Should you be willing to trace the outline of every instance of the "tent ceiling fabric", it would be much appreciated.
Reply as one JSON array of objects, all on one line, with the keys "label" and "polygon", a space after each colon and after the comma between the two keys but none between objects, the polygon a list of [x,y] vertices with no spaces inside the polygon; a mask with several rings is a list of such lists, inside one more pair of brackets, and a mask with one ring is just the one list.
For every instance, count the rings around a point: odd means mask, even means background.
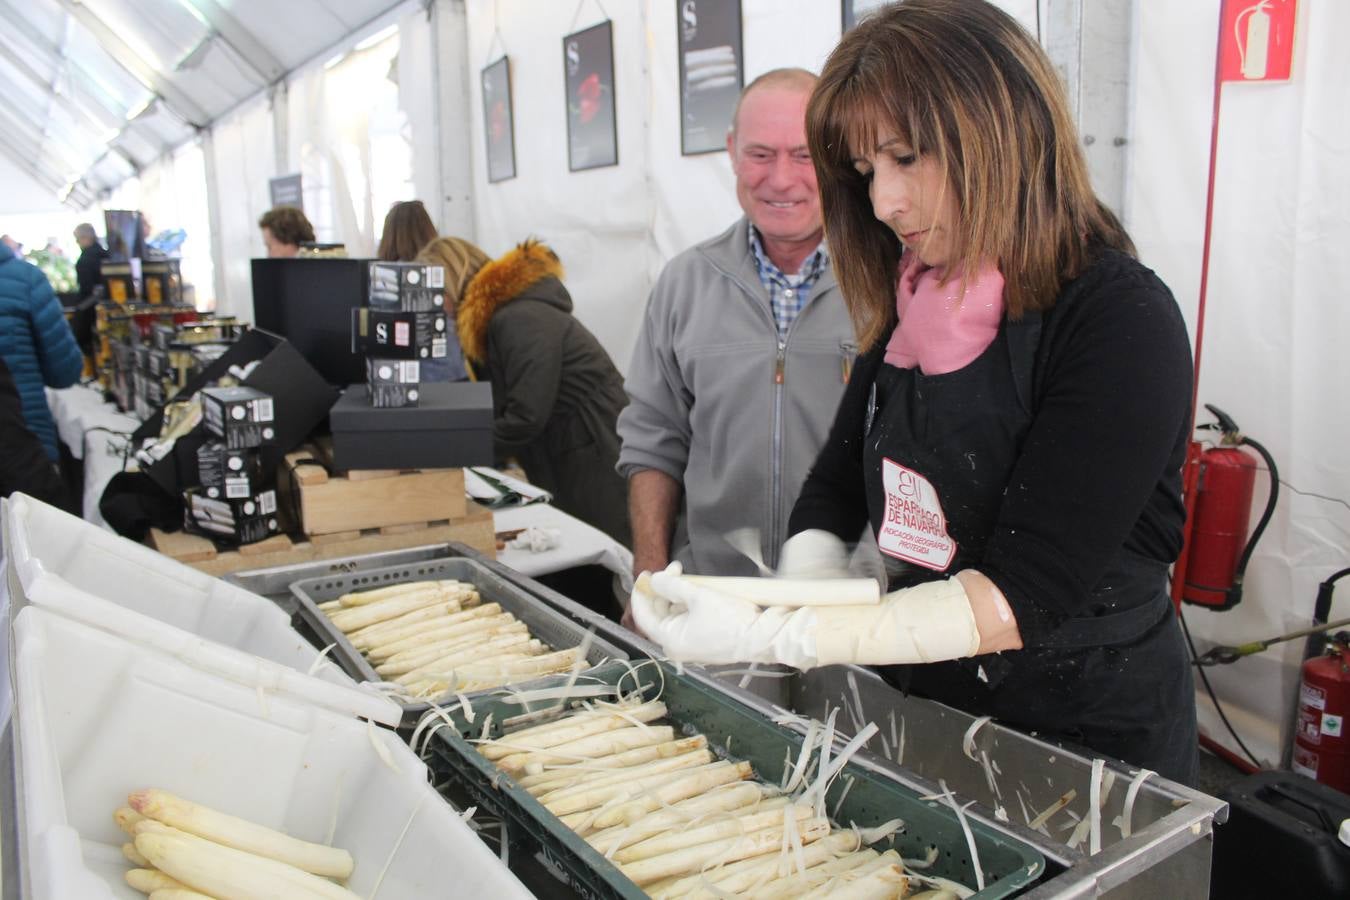
[{"label": "tent ceiling fabric", "polygon": [[69,193],[67,203],[83,206],[204,127],[395,6],[394,0],[99,0],[0,0],[0,83],[6,84],[6,102],[0,115],[0,153],[43,186]]}]

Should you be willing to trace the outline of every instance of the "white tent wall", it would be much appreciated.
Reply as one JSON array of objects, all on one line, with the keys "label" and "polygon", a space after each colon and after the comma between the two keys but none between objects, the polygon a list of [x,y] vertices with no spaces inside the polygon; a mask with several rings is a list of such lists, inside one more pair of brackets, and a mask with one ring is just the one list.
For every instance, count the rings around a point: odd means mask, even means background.
[{"label": "white tent wall", "polygon": [[[542,4],[525,0],[467,0],[468,51],[477,244],[494,257],[532,234],[550,242],[564,264],[578,317],[596,334],[622,372],[626,371],[650,287],[666,261],[688,247],[723,230],[740,215],[726,152],[683,157],[680,152],[676,0],[646,0],[600,5],[595,2]],[[562,52],[562,36],[602,22],[607,12],[613,19],[619,165],[573,173],[568,171]],[[776,67],[796,66],[818,71],[841,33],[841,5],[813,0],[741,0],[745,81]],[[487,181],[479,70],[505,53],[510,57],[517,178],[493,184]],[[1008,0],[1001,5],[1031,29],[1036,27],[1036,0]]]},{"label": "white tent wall", "polygon": [[141,193],[138,208],[145,214],[153,235],[166,228],[182,228],[188,235],[180,250],[182,279],[194,287],[196,303],[201,310],[215,308],[215,293],[211,238],[212,234],[207,215],[206,176],[205,161],[201,146],[195,142],[189,142],[144,169],[140,176]]},{"label": "white tent wall", "polygon": [[[1345,115],[1350,64],[1338,38],[1350,32],[1350,5],[1338,0],[1301,0],[1293,77],[1288,83],[1226,85],[1222,97],[1210,266],[1198,398],[1222,408],[1273,454],[1284,482],[1302,491],[1339,498],[1340,503],[1295,493],[1282,485],[1277,513],[1249,565],[1242,605],[1219,614],[1186,606],[1185,615],[1200,648],[1268,637],[1308,625],[1318,584],[1335,570],[1350,564],[1350,490],[1350,421],[1344,415],[1350,360],[1344,350],[1350,315],[1342,296],[1350,274],[1345,248],[1350,245],[1350,183],[1344,174],[1350,153],[1350,119]],[[1133,122],[1126,221],[1144,259],[1171,286],[1195,334],[1198,309],[1216,39],[1220,2],[1136,2]],[[1294,641],[1209,673],[1226,711],[1252,752],[1265,761],[1279,763],[1293,723],[1302,641]],[[1200,721],[1206,734],[1237,751],[1207,700],[1203,700]],[[1350,615],[1350,586],[1342,582],[1331,618]],[[1258,475],[1253,524],[1267,500],[1265,465]]]},{"label": "white tent wall", "polygon": [[270,206],[268,180],[278,174],[273,139],[273,115],[266,96],[258,96],[212,126],[209,146],[212,159],[217,222],[218,265],[222,267],[220,282],[223,293],[218,297],[215,309],[218,314],[236,316],[245,321],[252,322],[251,258],[266,255],[257,221]]}]

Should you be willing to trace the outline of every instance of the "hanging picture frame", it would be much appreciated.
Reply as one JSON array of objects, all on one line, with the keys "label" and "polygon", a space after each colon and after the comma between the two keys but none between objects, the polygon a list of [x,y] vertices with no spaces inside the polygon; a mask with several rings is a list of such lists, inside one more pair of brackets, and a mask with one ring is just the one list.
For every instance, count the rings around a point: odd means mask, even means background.
[{"label": "hanging picture frame", "polygon": [[509,57],[505,55],[481,70],[481,84],[486,150],[486,165],[488,181],[493,184],[516,177],[516,164],[514,142],[514,124]]},{"label": "hanging picture frame", "polygon": [[567,125],[569,170],[574,172],[618,164],[612,23],[608,20],[589,28],[567,35],[563,39],[565,102]]},{"label": "hanging picture frame", "polygon": [[861,18],[884,4],[887,0],[841,0],[841,15],[842,32],[846,33],[852,29]]},{"label": "hanging picture frame", "polygon": [[676,0],[680,97],[681,155],[693,155],[724,150],[732,119],[744,82],[741,6],[739,0]]}]

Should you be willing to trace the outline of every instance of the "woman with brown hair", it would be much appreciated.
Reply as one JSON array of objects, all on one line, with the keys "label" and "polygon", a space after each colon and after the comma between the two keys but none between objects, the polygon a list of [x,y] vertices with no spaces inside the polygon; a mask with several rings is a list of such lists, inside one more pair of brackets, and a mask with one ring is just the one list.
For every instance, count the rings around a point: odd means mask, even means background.
[{"label": "woman with brown hair", "polygon": [[394,202],[386,216],[377,253],[379,260],[393,262],[412,262],[426,245],[438,237],[436,229],[423,203],[417,200]]},{"label": "woman with brown hair", "polygon": [[444,308],[448,325],[446,333],[447,352],[445,358],[426,360],[420,365],[422,380],[435,382],[460,381],[470,378],[455,324],[459,300],[478,271],[491,260],[489,256],[474,244],[460,238],[447,237],[435,239],[422,248],[416,257],[415,262],[441,266],[444,271]]},{"label": "woman with brown hair", "polygon": [[848,542],[869,526],[886,564],[888,592],[877,605],[765,610],[698,587],[669,570],[651,577],[652,593],[634,592],[636,622],[675,658],[707,662],[781,662],[805,668],[836,663],[873,664],[902,689],[1188,782],[1195,776],[1197,735],[1191,670],[1168,592],[1168,571],[1182,540],[1181,468],[1189,433],[1192,369],[1186,327],[1170,291],[1139,261],[1118,219],[1094,194],[1061,84],[1044,51],[1013,19],[981,0],[903,0],[862,21],[832,52],[807,109],[807,133],[819,184],[831,257],[863,346],[827,442],[794,508],[779,574],[805,576],[845,574]]}]

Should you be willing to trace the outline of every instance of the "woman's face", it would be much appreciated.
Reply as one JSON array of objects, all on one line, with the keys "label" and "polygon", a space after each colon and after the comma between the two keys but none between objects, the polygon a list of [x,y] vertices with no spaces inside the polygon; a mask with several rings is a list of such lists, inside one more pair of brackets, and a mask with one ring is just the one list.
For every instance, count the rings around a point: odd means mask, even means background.
[{"label": "woman's face", "polygon": [[875,216],[895,233],[906,247],[915,251],[924,264],[935,268],[949,264],[953,243],[952,235],[957,223],[957,205],[954,191],[946,184],[941,166],[935,156],[918,154],[907,142],[888,129],[880,129],[877,134],[877,147],[869,149],[857,147],[853,161],[855,169],[867,178],[869,194]]}]

